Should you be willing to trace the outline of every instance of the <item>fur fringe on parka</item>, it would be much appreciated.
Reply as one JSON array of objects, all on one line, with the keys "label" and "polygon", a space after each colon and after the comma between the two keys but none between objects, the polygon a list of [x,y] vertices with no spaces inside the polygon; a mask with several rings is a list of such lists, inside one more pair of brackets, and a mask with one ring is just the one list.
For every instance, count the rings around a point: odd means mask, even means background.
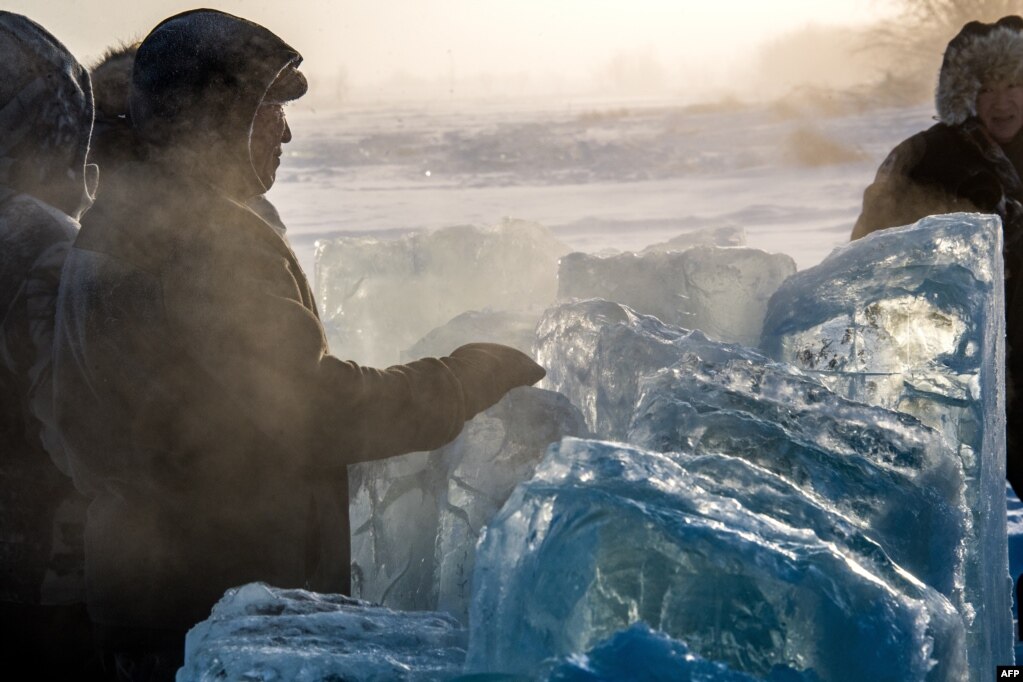
[{"label": "fur fringe on parka", "polygon": [[139,43],[123,43],[106,51],[101,59],[91,68],[90,75],[92,79],[96,113],[89,159],[100,166],[101,183],[106,182],[115,170],[126,163],[141,158],[143,150],[133,131],[129,111],[129,99],[133,66]]},{"label": "fur fringe on parka", "polygon": [[935,96],[937,113],[940,120],[949,125],[958,125],[976,114],[976,100],[982,86],[986,81],[1023,81],[1023,18],[1016,16],[1006,16],[991,25],[976,21],[966,24],[950,42],[945,52]]},{"label": "fur fringe on parka", "polygon": [[127,116],[133,64],[139,43],[125,43],[109,48],[95,65],[90,69],[97,117],[115,118]]}]

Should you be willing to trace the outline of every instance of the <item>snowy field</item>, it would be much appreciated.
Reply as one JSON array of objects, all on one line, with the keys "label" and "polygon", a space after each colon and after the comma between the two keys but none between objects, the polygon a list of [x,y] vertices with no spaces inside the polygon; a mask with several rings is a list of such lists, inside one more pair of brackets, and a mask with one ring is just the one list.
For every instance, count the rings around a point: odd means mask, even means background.
[{"label": "snowy field", "polygon": [[930,125],[931,106],[824,115],[827,102],[813,109],[773,105],[680,107],[666,102],[589,104],[445,106],[413,108],[357,108],[335,112],[293,110],[288,115],[295,139],[287,146],[271,197],[289,228],[289,236],[308,274],[312,275],[315,239],[352,234],[392,234],[464,224],[491,225],[507,216],[539,222],[574,249],[592,252],[608,249],[633,250],[701,227],[738,226],[745,228],[749,246],[792,256],[801,270],[817,263],[834,247],[846,241],[860,208],[862,191],[889,150],[907,136]]}]

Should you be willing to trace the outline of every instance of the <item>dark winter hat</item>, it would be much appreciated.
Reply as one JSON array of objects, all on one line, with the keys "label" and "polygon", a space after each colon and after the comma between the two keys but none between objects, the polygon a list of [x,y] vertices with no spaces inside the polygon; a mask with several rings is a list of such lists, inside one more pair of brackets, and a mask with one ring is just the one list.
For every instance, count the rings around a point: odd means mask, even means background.
[{"label": "dark winter hat", "polygon": [[249,136],[254,114],[272,89],[278,101],[294,99],[306,91],[305,79],[298,69],[303,57],[268,28],[218,10],[202,9],[180,13],[161,22],[141,43],[135,57],[131,83],[130,114],[139,137],[156,153],[179,165],[244,195],[265,192],[249,159]]},{"label": "dark winter hat", "polygon": [[967,23],[946,47],[935,97],[937,113],[941,121],[950,125],[958,124],[976,114],[976,99],[984,82],[1001,80],[1023,81],[1023,18],[1014,15],[1004,17],[991,24],[975,21]]},{"label": "dark winter hat", "polygon": [[291,65],[285,68],[271,86],[264,97],[264,101],[282,103],[298,99],[307,92],[308,84],[304,76],[295,66]]}]

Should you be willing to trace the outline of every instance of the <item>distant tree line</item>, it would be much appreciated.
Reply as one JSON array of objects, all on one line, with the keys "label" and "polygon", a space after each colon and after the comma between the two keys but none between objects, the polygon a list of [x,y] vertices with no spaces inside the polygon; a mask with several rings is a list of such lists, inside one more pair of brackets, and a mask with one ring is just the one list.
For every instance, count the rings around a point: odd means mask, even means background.
[{"label": "distant tree line", "polygon": [[991,22],[1010,14],[1023,14],[1023,7],[1018,0],[888,0],[898,7],[895,16],[877,27],[869,36],[865,48],[878,47],[892,54],[891,76],[922,82],[932,88],[946,46],[951,38],[969,21]]}]

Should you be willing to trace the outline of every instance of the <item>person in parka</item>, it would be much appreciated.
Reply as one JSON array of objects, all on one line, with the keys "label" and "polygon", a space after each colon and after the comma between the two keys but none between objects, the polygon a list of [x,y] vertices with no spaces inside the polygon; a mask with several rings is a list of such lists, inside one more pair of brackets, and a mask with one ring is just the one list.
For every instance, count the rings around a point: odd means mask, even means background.
[{"label": "person in parka", "polygon": [[9,665],[24,660],[43,678],[59,678],[72,669],[77,680],[88,676],[81,666],[92,650],[88,621],[82,603],[84,499],[74,488],[53,415],[51,364],[55,311],[61,268],[79,227],[77,220],[90,203],[95,177],[85,163],[93,120],[93,98],[87,72],[57,39],[33,21],[20,15],[0,10],[0,567],[0,620],[3,626],[0,649]]},{"label": "person in parka", "polygon": [[[137,138],[131,122],[129,104],[132,70],[139,43],[123,43],[108,49],[100,59],[89,71],[93,87],[96,112],[89,157],[90,162],[98,165],[104,176],[104,185],[116,183],[116,175],[122,166],[132,161],[142,161],[145,146]],[[283,235],[287,230],[276,208],[263,193],[246,200],[246,204]]]},{"label": "person in parka", "polygon": [[1003,222],[1007,337],[1007,477],[1016,494],[1023,499],[1023,309],[1023,189],[1023,57],[1023,18],[1009,15],[993,23],[969,22],[947,45],[935,94],[938,123],[900,143],[883,162],[873,183],[865,190],[862,210],[850,238],[857,239],[877,230],[912,223],[925,216],[953,212],[978,212],[998,214]]},{"label": "person in parka", "polygon": [[298,53],[266,28],[219,11],[194,10],[164,20],[140,43],[133,68],[129,109],[136,134],[147,146],[144,161],[124,166],[116,183],[102,190],[67,259],[59,302],[54,356],[57,416],[77,485],[91,496],[86,534],[86,593],[90,615],[105,631],[177,632],[179,652],[185,630],[204,618],[227,588],[256,580],[326,592],[346,592],[350,583],[347,464],[437,447],[455,438],[469,418],[497,402],[512,387],[538,382],[545,371],[521,352],[496,344],[468,344],[444,358],[428,358],[378,371],[329,355],[312,292],[292,250],[278,232],[244,202],[272,186],[283,143],[291,139],[282,105],[306,92]]}]

